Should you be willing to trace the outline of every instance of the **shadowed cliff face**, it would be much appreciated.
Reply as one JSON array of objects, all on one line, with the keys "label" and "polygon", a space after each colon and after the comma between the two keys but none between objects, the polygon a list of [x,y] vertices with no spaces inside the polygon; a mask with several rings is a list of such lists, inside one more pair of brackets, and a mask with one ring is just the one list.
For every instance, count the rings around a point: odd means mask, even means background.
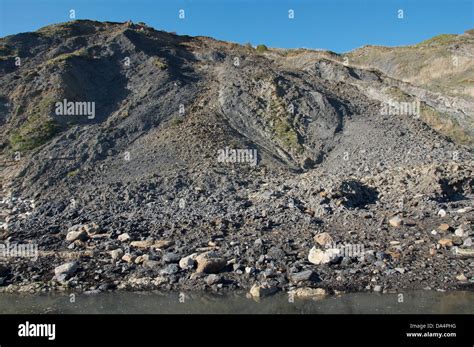
[{"label": "shadowed cliff face", "polygon": [[[311,169],[330,160],[332,153],[362,145],[368,132],[375,141],[372,145],[363,143],[367,149],[386,149],[388,153],[396,147],[415,150],[422,144],[413,123],[421,123],[413,115],[381,117],[381,103],[391,101],[395,95],[402,101],[420,100],[434,118],[444,111],[454,114],[470,111],[471,103],[463,110],[454,106],[450,108],[418,88],[385,76],[378,72],[347,66],[337,61],[340,57],[322,52],[269,50],[259,53],[251,48],[200,37],[181,37],[139,25],[77,21],[43,28],[36,32],[16,35],[1,39],[0,64],[2,92],[0,137],[7,155],[17,150],[24,156],[35,153],[30,160],[34,161],[42,155],[77,158],[61,164],[62,170],[56,172],[54,163],[29,164],[25,179],[32,175],[35,179],[50,171],[51,179],[100,160],[115,160],[139,139],[150,138],[150,143],[168,148],[171,156],[164,164],[182,162],[191,166],[215,155],[217,148],[232,144],[245,144],[260,151],[260,161],[292,169]],[[56,102],[80,103],[94,103],[94,115],[81,114],[81,109],[71,108],[73,114],[58,114]],[[211,124],[213,129],[226,128],[216,136],[200,137],[202,123]],[[201,149],[189,157],[180,157],[182,139],[187,146]],[[403,137],[382,140],[387,132],[403,133]],[[165,140],[171,136],[177,141],[174,145]],[[187,131],[198,136],[187,137]],[[461,123],[469,124],[469,118]]]}]

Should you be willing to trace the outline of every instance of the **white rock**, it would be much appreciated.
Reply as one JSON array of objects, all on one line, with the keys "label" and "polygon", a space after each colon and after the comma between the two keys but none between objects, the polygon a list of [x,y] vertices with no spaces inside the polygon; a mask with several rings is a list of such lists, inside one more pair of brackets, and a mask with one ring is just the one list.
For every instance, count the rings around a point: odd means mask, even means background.
[{"label": "white rock", "polygon": [[269,284],[261,284],[263,285],[254,284],[250,290],[250,295],[254,298],[260,298],[274,294],[278,289],[276,287],[268,285]]},{"label": "white rock", "polygon": [[115,260],[120,259],[123,257],[124,253],[125,252],[121,249],[120,248],[110,251],[111,258]]},{"label": "white rock", "polygon": [[461,228],[457,228],[459,229],[456,229],[454,233],[455,233],[456,236],[463,237],[464,235],[464,230]]},{"label": "white rock", "polygon": [[316,265],[325,264],[329,263],[336,259],[340,254],[340,249],[332,248],[333,249],[328,249],[324,251],[315,247],[314,247],[309,251],[308,258],[309,262],[310,262]]},{"label": "white rock", "polygon": [[197,253],[194,253],[192,254],[182,258],[179,262],[179,266],[180,268],[185,270],[187,269],[191,269],[194,267],[195,263],[195,259],[197,255]]},{"label": "white rock", "polygon": [[127,233],[123,233],[119,235],[117,239],[122,242],[126,242],[126,241],[130,240],[130,235]]},{"label": "white rock", "polygon": [[391,226],[396,227],[400,227],[403,222],[402,218],[398,216],[393,216],[395,217],[390,218],[389,223]]},{"label": "white rock", "polygon": [[444,209],[440,209],[438,212],[438,216],[443,217],[444,217],[448,214],[447,213]]},{"label": "white rock", "polygon": [[76,261],[72,261],[61,265],[55,268],[54,271],[56,276],[58,277],[62,275],[64,275],[68,276],[72,274],[76,271],[78,267],[78,263]]},{"label": "white rock", "polygon": [[88,237],[88,236],[87,232],[83,229],[82,230],[82,226],[74,226],[70,228],[66,236],[66,240],[70,242],[77,240],[85,241]]},{"label": "white rock", "polygon": [[321,288],[317,288],[301,287],[303,288],[298,288],[294,290],[288,292],[289,295],[294,297],[303,298],[319,298],[327,295],[327,293],[325,289]]}]

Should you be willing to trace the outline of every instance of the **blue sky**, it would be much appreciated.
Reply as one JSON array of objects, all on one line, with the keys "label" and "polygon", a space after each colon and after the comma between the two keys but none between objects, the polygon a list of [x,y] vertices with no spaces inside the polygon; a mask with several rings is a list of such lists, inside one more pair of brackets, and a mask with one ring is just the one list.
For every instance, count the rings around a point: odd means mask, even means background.
[{"label": "blue sky", "polygon": [[[338,52],[344,52],[368,44],[395,46],[416,43],[442,33],[462,33],[466,30],[474,28],[474,0],[73,0],[0,0],[0,37],[21,32],[33,31],[43,26],[69,20],[69,9],[75,9],[77,19],[89,19],[115,21],[124,21],[130,19],[135,22],[142,21],[158,29],[190,35],[203,35],[234,42],[258,44],[263,43],[271,47],[294,48],[302,47],[328,49]],[[179,9],[185,9],[185,20],[178,19]],[[290,9],[294,9],[295,19],[289,19],[287,13]],[[398,9],[404,10],[404,19],[397,19]]]}]

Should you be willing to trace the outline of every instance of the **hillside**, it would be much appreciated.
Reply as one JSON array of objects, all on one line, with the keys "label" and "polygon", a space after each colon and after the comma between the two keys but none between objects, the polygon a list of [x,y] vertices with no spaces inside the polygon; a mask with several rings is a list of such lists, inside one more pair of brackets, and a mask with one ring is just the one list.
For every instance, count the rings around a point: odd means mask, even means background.
[{"label": "hillside", "polygon": [[[36,243],[41,255],[33,267],[21,259],[0,270],[4,290],[52,290],[66,287],[80,290],[137,289],[198,289],[229,290],[252,287],[290,290],[300,287],[324,287],[327,291],[406,288],[464,288],[472,285],[467,258],[472,257],[473,131],[474,105],[471,86],[473,41],[470,33],[405,48],[366,47],[343,56],[321,51],[256,48],[201,37],[179,36],[140,24],[101,22],[83,20],[49,26],[34,32],[0,38],[0,122],[3,241]],[[331,244],[364,245],[365,254],[321,256]],[[449,61],[444,44],[459,54],[460,71],[435,72]],[[386,106],[398,103],[414,107],[410,112],[386,112]]]}]

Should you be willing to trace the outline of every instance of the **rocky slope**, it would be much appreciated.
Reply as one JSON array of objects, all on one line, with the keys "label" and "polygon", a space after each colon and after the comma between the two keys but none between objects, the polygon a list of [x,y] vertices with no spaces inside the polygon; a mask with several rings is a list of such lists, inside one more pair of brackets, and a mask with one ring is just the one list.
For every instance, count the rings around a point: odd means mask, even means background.
[{"label": "rocky slope", "polygon": [[[5,291],[70,289],[92,291],[115,289],[200,289],[221,291],[245,288],[258,297],[283,289],[300,296],[345,290],[402,290],[410,288],[454,289],[472,287],[472,201],[473,193],[472,120],[474,104],[468,97],[451,100],[452,96],[384,71],[361,66],[329,52],[298,50],[258,49],[201,37],[176,36],[141,24],[77,21],[0,39],[0,140],[2,144],[2,243],[37,245],[38,260],[11,256],[0,268],[0,288]],[[56,102],[93,102],[94,114],[59,115]],[[392,102],[418,103],[419,113],[383,112],[383,107]],[[460,52],[473,53],[472,39],[462,41]],[[237,157],[220,158],[236,149],[245,150]],[[452,119],[456,119],[456,127],[445,126]]]}]

